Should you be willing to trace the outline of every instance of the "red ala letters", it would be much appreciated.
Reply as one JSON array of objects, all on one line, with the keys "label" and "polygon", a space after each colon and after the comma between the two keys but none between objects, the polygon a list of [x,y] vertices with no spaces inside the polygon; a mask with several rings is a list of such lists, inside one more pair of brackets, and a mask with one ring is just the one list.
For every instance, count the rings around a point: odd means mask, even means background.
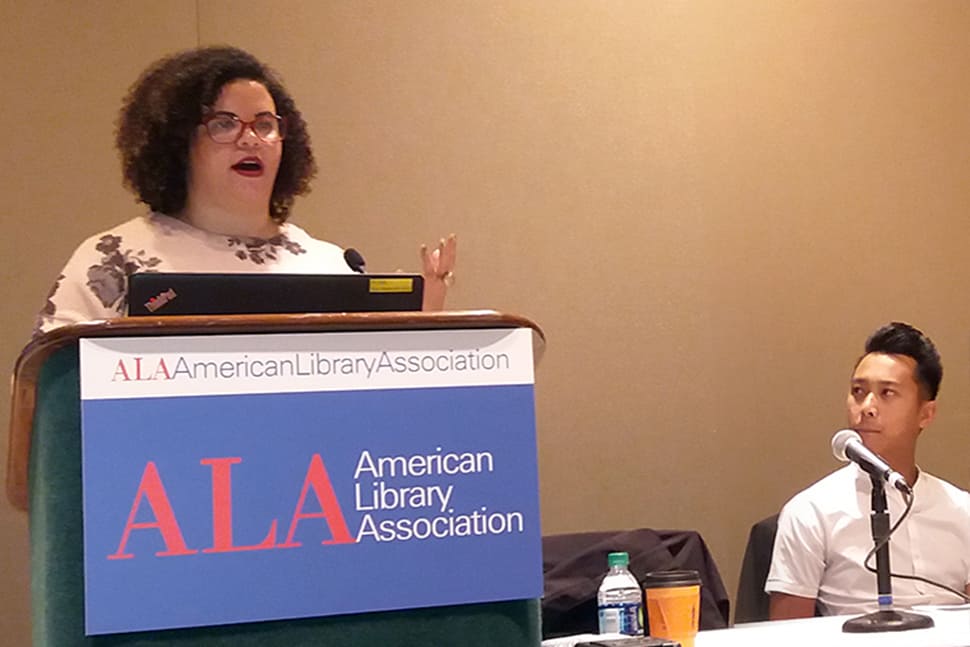
[{"label": "red ala letters", "polygon": [[133,357],[126,366],[125,359],[119,359],[112,377],[112,382],[121,381],[140,381],[171,380],[172,376],[165,362],[164,358],[159,358],[157,362],[154,366],[148,365],[143,365],[144,357]]},{"label": "red ala letters", "polygon": [[[199,463],[211,468],[212,524],[212,546],[202,549],[201,553],[216,553],[293,548],[303,545],[294,538],[300,522],[307,519],[325,519],[329,528],[328,538],[322,539],[321,544],[344,544],[357,542],[350,533],[323,461],[319,454],[314,454],[311,458],[298,501],[291,518],[286,540],[277,544],[277,519],[271,520],[267,534],[260,543],[248,545],[235,545],[233,534],[233,510],[231,473],[232,465],[242,463],[240,457],[203,458]],[[129,513],[118,548],[108,559],[130,559],[136,555],[125,551],[133,530],[157,530],[166,548],[155,553],[156,557],[194,554],[200,552],[187,546],[174,511],[154,462],[149,461],[144,470]],[[143,500],[147,501],[155,521],[135,522]],[[311,490],[319,503],[320,512],[305,512],[307,497]]]}]

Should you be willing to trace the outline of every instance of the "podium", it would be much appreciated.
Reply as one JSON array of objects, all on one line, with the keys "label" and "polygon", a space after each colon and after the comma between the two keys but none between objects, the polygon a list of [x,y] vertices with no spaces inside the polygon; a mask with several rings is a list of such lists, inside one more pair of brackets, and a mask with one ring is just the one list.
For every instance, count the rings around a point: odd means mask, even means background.
[{"label": "podium", "polygon": [[[545,345],[541,330],[528,319],[489,311],[433,313],[369,313],[138,318],[85,323],[54,330],[30,343],[16,363],[13,386],[6,493],[14,506],[30,513],[33,632],[35,646],[120,645],[234,646],[299,645],[355,646],[388,645],[538,646],[541,640],[538,599],[518,599],[384,611],[85,636],[85,583],[79,347],[82,339],[155,338],[163,346],[167,337],[301,334],[306,333],[374,333],[422,331],[435,332],[499,329],[529,329],[536,361]],[[466,572],[460,563],[455,570]]]}]

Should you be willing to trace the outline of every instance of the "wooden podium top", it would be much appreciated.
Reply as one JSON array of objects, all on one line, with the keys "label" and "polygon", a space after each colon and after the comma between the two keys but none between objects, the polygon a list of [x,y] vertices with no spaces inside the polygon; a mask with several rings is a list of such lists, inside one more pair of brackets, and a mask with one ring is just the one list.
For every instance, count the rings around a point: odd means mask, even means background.
[{"label": "wooden podium top", "polygon": [[545,344],[544,334],[537,324],[522,316],[505,314],[489,310],[480,311],[298,314],[141,317],[85,322],[56,329],[31,341],[22,351],[15,365],[12,384],[7,473],[6,485],[8,498],[17,509],[28,509],[28,469],[37,384],[42,366],[50,355],[57,350],[75,343],[81,338],[279,333],[462,329],[475,328],[531,328],[533,332],[535,361],[541,357]]}]

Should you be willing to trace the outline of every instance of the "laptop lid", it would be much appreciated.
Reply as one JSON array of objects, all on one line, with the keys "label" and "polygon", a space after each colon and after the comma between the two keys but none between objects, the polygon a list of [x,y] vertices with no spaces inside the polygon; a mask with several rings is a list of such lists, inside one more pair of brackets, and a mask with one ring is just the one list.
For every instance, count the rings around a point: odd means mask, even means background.
[{"label": "laptop lid", "polygon": [[144,272],[129,276],[129,316],[252,314],[410,311],[421,310],[423,291],[423,277],[415,274],[338,274],[334,275],[250,273],[219,274],[213,273],[166,273]]}]

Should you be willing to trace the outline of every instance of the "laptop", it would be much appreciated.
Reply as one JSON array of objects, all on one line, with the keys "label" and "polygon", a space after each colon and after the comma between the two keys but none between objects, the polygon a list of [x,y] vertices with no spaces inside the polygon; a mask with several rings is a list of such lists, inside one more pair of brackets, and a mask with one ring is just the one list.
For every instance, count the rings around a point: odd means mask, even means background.
[{"label": "laptop", "polygon": [[129,316],[307,313],[414,311],[422,309],[423,276],[415,274],[345,274],[323,275],[306,274],[192,273],[166,273],[145,272],[129,275]]}]

